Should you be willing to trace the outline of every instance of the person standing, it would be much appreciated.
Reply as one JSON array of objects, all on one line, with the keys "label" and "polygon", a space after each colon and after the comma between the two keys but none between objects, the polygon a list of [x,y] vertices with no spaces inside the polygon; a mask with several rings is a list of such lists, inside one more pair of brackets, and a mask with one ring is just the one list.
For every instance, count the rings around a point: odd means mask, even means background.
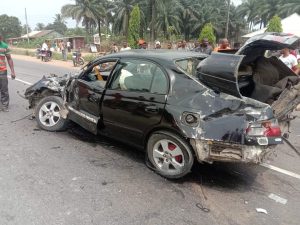
[{"label": "person standing", "polygon": [[160,41],[156,41],[155,44],[155,49],[161,49],[161,45]]},{"label": "person standing", "polygon": [[123,43],[123,47],[119,50],[121,51],[125,51],[130,50],[132,49],[129,47],[127,42],[125,40]]},{"label": "person standing", "polygon": [[[204,38],[202,41],[200,46],[198,50],[199,52],[209,55],[211,54],[213,50],[212,45],[211,47],[207,38]],[[197,49],[196,50],[197,52]]]},{"label": "person standing", "polygon": [[112,45],[110,53],[115,53],[119,52],[119,50],[116,44],[117,43],[113,43],[113,45]]},{"label": "person standing", "polygon": [[71,51],[71,43],[68,39],[67,44],[67,49],[70,54]]},{"label": "person standing", "polygon": [[299,74],[300,70],[297,66],[298,65],[297,60],[297,59],[294,55],[290,54],[290,50],[288,48],[284,48],[281,52],[282,54],[279,58],[285,65],[291,69],[294,73]]},{"label": "person standing", "polygon": [[65,44],[63,40],[62,39],[59,46],[62,53],[63,60],[66,61],[67,59],[67,55],[66,48]]},{"label": "person standing", "polygon": [[182,51],[190,51],[189,47],[187,46],[187,42],[184,40],[180,42],[178,42],[178,45],[177,50]]},{"label": "person standing", "polygon": [[3,38],[1,34],[0,35],[0,86],[1,102],[2,106],[1,109],[2,111],[7,112],[10,110],[8,108],[9,104],[9,100],[8,83],[7,72],[6,61],[5,62],[6,58],[11,71],[11,78],[14,79],[15,79],[16,75],[15,74],[13,60],[12,60],[8,46],[3,40]]},{"label": "person standing", "polygon": [[216,52],[223,50],[228,50],[232,49],[230,48],[228,39],[224,38],[222,39],[220,39],[219,44],[220,45],[216,48],[215,49],[214,51],[218,51]]}]

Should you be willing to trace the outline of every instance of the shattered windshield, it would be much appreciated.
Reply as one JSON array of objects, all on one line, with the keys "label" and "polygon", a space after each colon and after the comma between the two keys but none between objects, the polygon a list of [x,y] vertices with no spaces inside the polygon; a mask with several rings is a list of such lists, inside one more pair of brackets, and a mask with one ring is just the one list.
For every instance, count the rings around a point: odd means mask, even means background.
[{"label": "shattered windshield", "polygon": [[201,60],[202,59],[196,58],[189,58],[185,59],[182,59],[175,61],[175,63],[180,69],[184,70],[187,74],[192,76],[196,76],[197,71],[197,67]]}]

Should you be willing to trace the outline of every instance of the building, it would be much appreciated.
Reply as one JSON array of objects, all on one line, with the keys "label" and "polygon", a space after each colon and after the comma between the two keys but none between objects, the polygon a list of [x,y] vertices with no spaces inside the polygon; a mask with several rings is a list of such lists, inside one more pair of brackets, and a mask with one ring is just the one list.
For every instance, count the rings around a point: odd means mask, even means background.
[{"label": "building", "polygon": [[8,39],[8,43],[12,45],[13,44],[17,42],[23,41],[28,39],[31,40],[37,39],[40,38],[47,40],[55,39],[56,38],[63,37],[63,35],[59,33],[54,30],[42,30],[40,31],[33,31],[20,37],[10,38]]}]

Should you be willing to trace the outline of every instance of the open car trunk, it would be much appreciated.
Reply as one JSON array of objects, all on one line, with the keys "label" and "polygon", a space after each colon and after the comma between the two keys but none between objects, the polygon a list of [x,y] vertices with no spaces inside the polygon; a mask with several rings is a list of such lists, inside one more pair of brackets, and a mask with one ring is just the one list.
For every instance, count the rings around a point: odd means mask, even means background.
[{"label": "open car trunk", "polygon": [[240,98],[244,97],[248,97],[259,101],[271,105],[274,111],[275,116],[279,122],[285,122],[290,120],[290,112],[293,111],[300,102],[300,86],[299,77],[275,56],[266,57],[267,50],[274,51],[286,48],[294,48],[300,38],[293,35],[266,33],[249,39],[243,47],[234,55],[218,53],[214,53],[209,57],[201,62],[198,67],[198,71],[197,75],[199,80],[217,92],[223,92]]}]

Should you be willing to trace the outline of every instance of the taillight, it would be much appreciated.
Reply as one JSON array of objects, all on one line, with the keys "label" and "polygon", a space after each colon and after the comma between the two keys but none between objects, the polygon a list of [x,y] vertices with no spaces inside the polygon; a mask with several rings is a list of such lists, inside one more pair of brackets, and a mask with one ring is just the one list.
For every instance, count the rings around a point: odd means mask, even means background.
[{"label": "taillight", "polygon": [[247,129],[246,130],[246,134],[250,136],[257,136],[274,137],[280,137],[281,135],[281,131],[279,126],[278,125],[277,120],[270,120],[268,121],[256,122],[249,125]]},{"label": "taillight", "polygon": [[281,132],[280,128],[277,123],[273,123],[270,121],[266,121],[268,122],[263,122],[262,124],[266,130],[264,132],[264,136],[269,137],[279,137],[281,136]]}]

